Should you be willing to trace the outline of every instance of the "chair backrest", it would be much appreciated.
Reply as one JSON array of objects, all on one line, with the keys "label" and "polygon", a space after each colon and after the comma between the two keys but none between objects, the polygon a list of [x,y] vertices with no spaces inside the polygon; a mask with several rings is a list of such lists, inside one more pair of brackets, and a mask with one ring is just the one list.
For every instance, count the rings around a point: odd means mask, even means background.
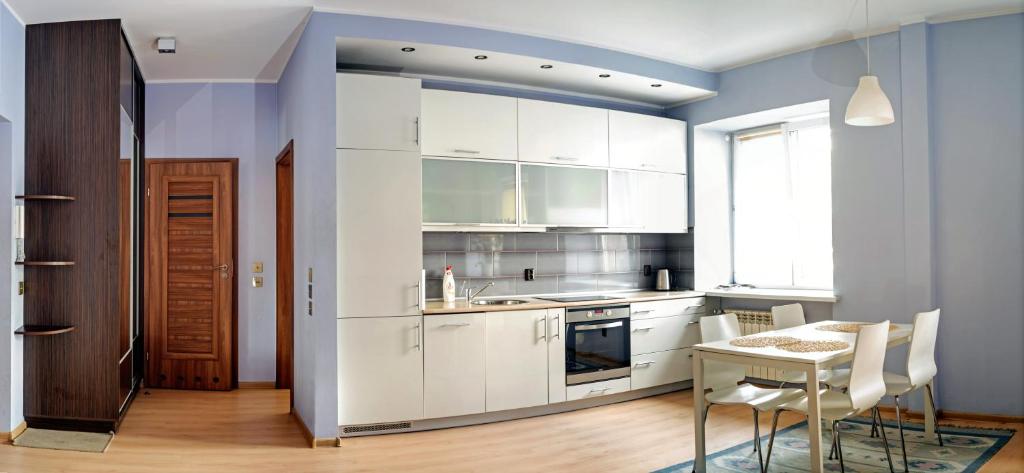
[{"label": "chair backrest", "polygon": [[[704,360],[704,386],[713,390],[735,386],[745,378],[746,369],[743,365],[710,360]],[[728,313],[720,315],[700,317],[701,338],[704,343],[717,341],[730,340],[741,336],[740,328],[736,314]]]},{"label": "chair backrest", "polygon": [[798,303],[788,305],[776,306],[771,307],[774,328],[776,330],[794,327],[806,324],[805,318],[802,305]]},{"label": "chair backrest", "polygon": [[875,406],[884,395],[886,391],[883,375],[883,367],[889,332],[889,320],[881,323],[861,326],[856,338],[853,360],[851,364],[850,377],[848,391],[853,409],[863,410]]},{"label": "chair backrest", "polygon": [[917,387],[927,383],[936,375],[937,371],[935,360],[935,349],[940,312],[940,308],[933,311],[915,314],[912,336],[907,359],[907,374],[913,387]]}]

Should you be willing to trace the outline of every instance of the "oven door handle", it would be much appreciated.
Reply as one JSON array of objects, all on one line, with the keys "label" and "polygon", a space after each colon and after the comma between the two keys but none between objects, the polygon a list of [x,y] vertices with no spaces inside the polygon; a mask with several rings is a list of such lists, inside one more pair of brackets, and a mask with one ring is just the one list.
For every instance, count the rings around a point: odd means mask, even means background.
[{"label": "oven door handle", "polygon": [[606,323],[600,324],[591,324],[577,325],[573,327],[577,332],[582,331],[590,331],[611,328],[624,326],[622,321],[617,321],[615,322]]}]

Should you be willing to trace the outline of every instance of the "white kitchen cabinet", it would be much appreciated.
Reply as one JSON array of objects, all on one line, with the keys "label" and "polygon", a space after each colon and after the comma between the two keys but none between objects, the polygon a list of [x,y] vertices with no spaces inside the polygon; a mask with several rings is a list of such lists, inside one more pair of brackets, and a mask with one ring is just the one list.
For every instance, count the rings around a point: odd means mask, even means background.
[{"label": "white kitchen cabinet", "polygon": [[486,335],[485,314],[481,313],[433,315],[424,317],[424,418],[435,418],[457,416],[481,413],[485,411],[485,341]]},{"label": "white kitchen cabinet", "polygon": [[339,317],[386,317],[420,315],[423,296],[421,192],[421,160],[418,152],[351,150],[337,150],[337,199],[338,269],[337,288]]},{"label": "white kitchen cabinet", "polygon": [[693,297],[689,298],[637,302],[631,303],[631,321],[678,316],[686,316],[692,321],[706,313],[705,307],[706,299],[703,297]]},{"label": "white kitchen cabinet", "polygon": [[437,90],[422,90],[422,113],[421,126],[423,155],[505,160],[516,160],[518,155],[517,140],[517,99],[512,97]]},{"label": "white kitchen cabinet", "polygon": [[664,233],[684,233],[688,231],[687,182],[686,175],[665,173],[613,169],[608,172],[608,226],[629,231]]},{"label": "white kitchen cabinet", "polygon": [[548,403],[554,403],[566,401],[566,377],[565,342],[563,336],[565,329],[565,308],[547,310],[548,324],[547,338],[548,344]]},{"label": "white kitchen cabinet", "polygon": [[570,401],[590,398],[626,392],[631,389],[631,380],[629,377],[576,385],[567,387],[566,401]]},{"label": "white kitchen cabinet", "polygon": [[535,310],[493,312],[486,314],[486,411],[490,412],[529,407],[547,404],[549,396],[549,369],[547,330],[547,310]]},{"label": "white kitchen cabinet", "polygon": [[608,221],[608,173],[606,169],[523,164],[520,169],[521,183],[521,225],[529,225],[591,227],[605,227]]},{"label": "white kitchen cabinet", "polygon": [[631,321],[631,339],[630,344],[631,354],[635,355],[690,347],[700,342],[699,316],[695,314],[637,320]]},{"label": "white kitchen cabinet", "polygon": [[406,317],[339,319],[337,329],[338,351],[337,355],[338,381],[339,425],[353,425],[415,420],[423,418],[423,349],[422,316]]},{"label": "white kitchen cabinet", "polygon": [[631,356],[631,388],[635,390],[683,381],[692,379],[692,353],[690,349],[678,349]]},{"label": "white kitchen cabinet", "polygon": [[420,151],[420,131],[421,81],[417,79],[391,76],[343,73],[336,75],[336,126],[337,148],[377,150]]},{"label": "white kitchen cabinet", "polygon": [[518,141],[520,161],[607,167],[609,163],[608,156],[608,111],[603,109],[524,99],[518,99]]},{"label": "white kitchen cabinet", "polygon": [[682,174],[686,174],[687,140],[687,129],[684,121],[612,110],[608,112],[609,157],[610,167]]},{"label": "white kitchen cabinet", "polygon": [[507,225],[512,226],[516,225],[517,187],[517,168],[516,163],[488,161],[423,158],[423,224],[428,225],[448,224],[485,225]]}]

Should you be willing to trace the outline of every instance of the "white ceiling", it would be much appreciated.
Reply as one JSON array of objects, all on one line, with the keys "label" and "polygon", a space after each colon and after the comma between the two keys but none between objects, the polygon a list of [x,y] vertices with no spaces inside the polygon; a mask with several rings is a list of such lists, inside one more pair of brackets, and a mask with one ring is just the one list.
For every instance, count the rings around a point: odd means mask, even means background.
[{"label": "white ceiling", "polygon": [[[429,44],[355,38],[336,38],[337,61],[346,68],[375,70],[425,78],[459,78],[487,84],[534,88],[543,91],[571,91],[577,95],[619,99],[640,104],[671,105],[713,95],[714,92],[681,84],[587,66],[483,50]],[[403,52],[402,47],[414,47],[415,51]],[[474,58],[479,55],[487,56],[482,61]],[[610,76],[605,78],[599,77],[602,73]],[[551,68],[540,68],[543,64]]]},{"label": "white ceiling", "polygon": [[[107,18],[123,18],[147,80],[276,80],[288,56],[287,39],[299,28],[311,7],[323,10],[466,25],[563,40],[617,50],[701,69],[715,71],[849,37],[865,32],[861,0],[556,0],[95,0],[5,0],[26,23]],[[956,18],[1023,10],[1024,0],[898,0],[872,3],[871,31],[893,29],[901,23]],[[175,55],[157,55],[153,46],[156,36],[176,35],[180,52]]]}]

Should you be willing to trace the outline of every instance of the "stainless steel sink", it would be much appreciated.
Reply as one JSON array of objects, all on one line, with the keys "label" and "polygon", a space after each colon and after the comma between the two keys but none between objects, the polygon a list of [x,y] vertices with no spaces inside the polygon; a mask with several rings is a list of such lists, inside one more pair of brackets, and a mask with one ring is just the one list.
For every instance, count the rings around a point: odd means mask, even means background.
[{"label": "stainless steel sink", "polygon": [[474,300],[470,303],[476,305],[515,305],[527,303],[528,302],[523,300],[507,299],[492,299],[490,300]]}]

